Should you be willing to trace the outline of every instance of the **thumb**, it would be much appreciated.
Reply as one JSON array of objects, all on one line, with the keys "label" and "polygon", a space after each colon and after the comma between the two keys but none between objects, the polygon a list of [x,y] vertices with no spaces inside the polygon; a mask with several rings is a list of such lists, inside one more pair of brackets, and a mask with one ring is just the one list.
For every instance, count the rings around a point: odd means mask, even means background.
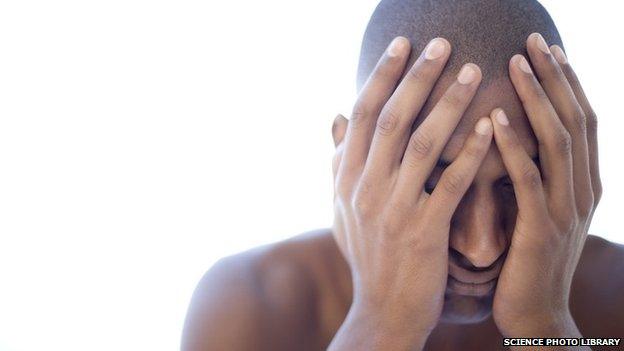
[{"label": "thumb", "polygon": [[348,124],[348,120],[339,113],[335,118],[332,127],[332,135],[335,146],[338,146],[343,140],[346,133],[347,128]]}]

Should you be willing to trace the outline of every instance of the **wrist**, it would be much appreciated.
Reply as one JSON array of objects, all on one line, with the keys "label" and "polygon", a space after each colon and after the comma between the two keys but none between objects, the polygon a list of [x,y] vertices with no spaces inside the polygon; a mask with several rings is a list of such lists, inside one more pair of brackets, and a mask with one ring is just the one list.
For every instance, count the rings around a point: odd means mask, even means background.
[{"label": "wrist", "polygon": [[527,316],[522,320],[518,321],[513,328],[506,330],[500,330],[505,337],[513,338],[524,337],[559,338],[573,338],[582,337],[569,310],[561,313],[536,316]]},{"label": "wrist", "polygon": [[355,349],[362,350],[422,350],[429,335],[431,330],[420,326],[419,324],[407,319],[399,314],[391,314],[385,313],[360,306],[352,305],[346,318],[335,337],[329,349],[332,350],[351,350]]},{"label": "wrist", "polygon": [[390,332],[402,333],[407,332],[415,333],[427,337],[436,326],[441,313],[441,308],[435,308],[433,303],[426,305],[403,301],[396,301],[396,299],[386,298],[382,300],[366,298],[359,296],[355,296],[349,312],[354,318],[363,319],[376,323],[381,328]]}]

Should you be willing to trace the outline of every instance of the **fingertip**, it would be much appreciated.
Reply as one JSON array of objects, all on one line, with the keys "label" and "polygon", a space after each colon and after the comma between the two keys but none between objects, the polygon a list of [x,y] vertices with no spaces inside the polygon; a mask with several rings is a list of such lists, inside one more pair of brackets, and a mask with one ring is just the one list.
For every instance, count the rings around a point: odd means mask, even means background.
[{"label": "fingertip", "polygon": [[541,34],[538,32],[534,32],[530,34],[529,34],[526,40],[526,47],[528,48],[531,46],[538,46],[538,44],[542,39],[543,38]]},{"label": "fingertip", "polygon": [[423,52],[425,59],[431,61],[439,59],[448,55],[450,47],[450,43],[446,39],[438,37],[433,39],[428,43]]},{"label": "fingertip", "polygon": [[510,71],[512,67],[519,68],[521,72],[528,74],[532,74],[532,70],[525,56],[520,54],[515,54],[510,60],[509,65],[510,69]]},{"label": "fingertip", "polygon": [[341,114],[337,114],[332,123],[332,132],[334,132],[338,126],[342,123],[342,119],[346,119]]},{"label": "fingertip", "polygon": [[509,59],[508,64],[508,68],[510,72],[512,71],[512,67],[516,66],[517,56],[520,56],[520,54],[515,54]]},{"label": "fingertip", "polygon": [[568,62],[567,57],[562,49],[562,48],[555,44],[555,45],[550,46],[550,50],[552,51],[553,55],[558,63],[563,66],[567,64]]},{"label": "fingertip", "polygon": [[492,122],[491,122],[490,118],[486,117],[482,117],[484,118],[479,119],[475,126],[475,132],[483,136],[487,136],[492,134],[493,130]]},{"label": "fingertip", "polygon": [[395,40],[400,40],[406,43],[407,44],[409,44],[409,40],[404,36],[403,36],[400,35],[395,37]]},{"label": "fingertip", "polygon": [[335,146],[337,146],[342,140],[346,131],[346,129],[348,122],[346,118],[342,115],[338,114],[335,118],[332,125],[332,135],[334,142]]},{"label": "fingertip", "polygon": [[396,36],[391,42],[388,47],[386,52],[389,57],[395,57],[404,56],[408,50],[410,44],[408,39],[402,36]]},{"label": "fingertip", "polygon": [[468,63],[463,66],[458,75],[457,79],[462,85],[466,85],[470,84],[474,82],[480,82],[482,78],[482,73],[479,66],[473,63]]},{"label": "fingertip", "polygon": [[477,64],[470,62],[465,65],[468,66],[475,70],[480,76],[482,73],[480,68]]},{"label": "fingertip", "polygon": [[446,50],[450,51],[452,48],[451,44],[446,38],[440,37],[438,37],[433,40],[440,40],[444,45]]},{"label": "fingertip", "polygon": [[489,117],[492,119],[494,119],[496,115],[499,110],[503,110],[501,109],[503,108],[497,107],[495,108],[490,112]]},{"label": "fingertip", "polygon": [[509,126],[509,121],[507,116],[505,112],[502,108],[496,108],[490,113],[490,118],[495,121],[498,125],[505,126],[505,127]]}]

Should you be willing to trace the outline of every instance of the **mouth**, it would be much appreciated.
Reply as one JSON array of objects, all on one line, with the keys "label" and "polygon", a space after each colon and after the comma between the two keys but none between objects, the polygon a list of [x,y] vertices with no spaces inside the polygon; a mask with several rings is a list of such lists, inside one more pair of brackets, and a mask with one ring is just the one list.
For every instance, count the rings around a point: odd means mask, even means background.
[{"label": "mouth", "polygon": [[460,253],[451,249],[449,256],[449,261],[447,287],[447,292],[451,292],[456,294],[470,296],[484,296],[492,294],[497,283],[498,277],[501,271],[503,262],[506,255],[501,255],[493,264],[488,267],[480,268],[472,266]]},{"label": "mouth", "polygon": [[482,283],[464,282],[457,279],[450,275],[449,274],[447,282],[447,292],[451,292],[456,294],[468,296],[485,296],[489,295],[493,292],[497,282],[497,278]]}]

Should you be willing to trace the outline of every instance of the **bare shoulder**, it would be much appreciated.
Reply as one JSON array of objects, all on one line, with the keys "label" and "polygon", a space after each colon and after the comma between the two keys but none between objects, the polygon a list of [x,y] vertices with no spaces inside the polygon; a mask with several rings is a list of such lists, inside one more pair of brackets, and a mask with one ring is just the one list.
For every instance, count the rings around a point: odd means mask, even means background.
[{"label": "bare shoulder", "polygon": [[259,350],[304,349],[300,343],[306,341],[305,346],[317,350],[321,345],[315,345],[316,337],[312,332],[317,330],[317,303],[320,289],[319,280],[327,270],[323,266],[330,260],[336,260],[335,244],[329,230],[319,230],[299,235],[287,240],[253,249],[218,261],[204,276],[198,284],[190,305],[183,334],[182,350],[200,350],[217,349],[240,350],[254,349]]},{"label": "bare shoulder", "polygon": [[[624,245],[611,242],[601,237],[593,235],[588,235],[578,267],[579,272],[583,274],[584,279],[588,279],[593,282],[600,281],[606,282],[605,279],[610,278],[608,281],[613,283],[624,282],[624,249]],[[607,277],[602,273],[613,274],[613,276]]]},{"label": "bare shoulder", "polygon": [[612,242],[597,236],[589,235],[576,271],[572,289],[571,307],[578,325],[584,336],[623,336],[621,326],[624,322],[624,279],[624,245]]}]

